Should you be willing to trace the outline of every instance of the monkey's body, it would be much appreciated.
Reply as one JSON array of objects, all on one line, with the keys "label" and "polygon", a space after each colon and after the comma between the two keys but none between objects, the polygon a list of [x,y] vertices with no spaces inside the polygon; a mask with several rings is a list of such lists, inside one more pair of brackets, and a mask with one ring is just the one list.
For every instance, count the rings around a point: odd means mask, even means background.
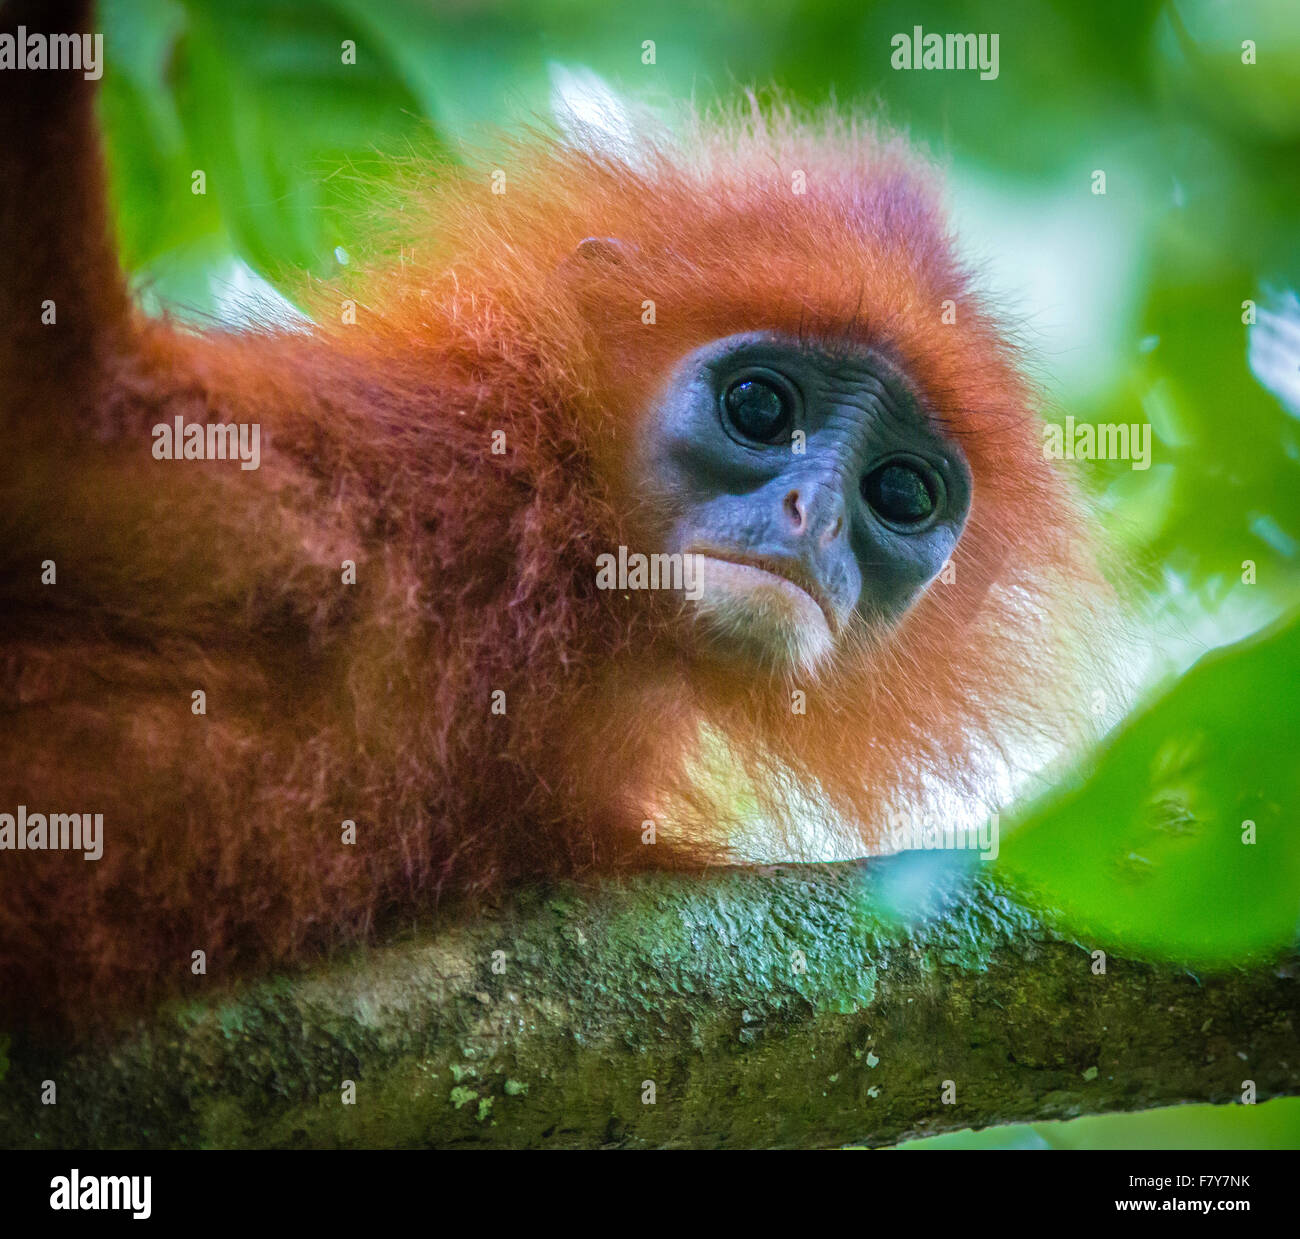
[{"label": "monkey's body", "polygon": [[[211,976],[366,934],[377,916],[429,907],[437,893],[485,890],[509,879],[612,862],[615,837],[559,831],[560,804],[593,791],[566,781],[546,789],[536,775],[558,767],[570,691],[598,644],[552,576],[527,577],[566,481],[521,476],[518,466],[481,450],[490,433],[481,417],[433,405],[417,420],[392,403],[388,426],[349,430],[348,391],[364,392],[373,412],[396,377],[328,360],[314,372],[330,393],[288,377],[316,351],[310,341],[289,338],[242,357],[244,341],[165,341],[165,368],[137,370],[112,441],[79,435],[23,453],[24,474],[5,496],[3,708],[10,722],[0,760],[1,811],[102,813],[104,856],[87,862],[80,851],[0,851],[0,993],[119,996],[185,981],[193,951],[204,951]],[[262,451],[256,472],[234,461],[154,460],[150,427],[183,420],[260,424]],[[276,395],[257,385],[258,367],[270,361]],[[463,485],[477,500],[458,503],[466,519],[446,520]],[[613,724],[606,751],[616,763],[621,742]],[[47,560],[56,579],[41,584]]]},{"label": "monkey's body", "polygon": [[[444,174],[409,210],[432,238],[421,255],[317,306],[312,332],[191,335],[131,313],[108,247],[97,166],[45,165],[53,135],[94,150],[86,84],[8,77],[2,104],[26,121],[0,138],[0,222],[4,243],[1,439],[7,462],[0,558],[1,812],[103,814],[103,855],[0,849],[0,1029],[43,1017],[96,1023],[149,997],[288,962],[430,908],[437,899],[555,874],[724,860],[745,821],[765,822],[774,856],[798,851],[810,804],[841,843],[865,854],[886,845],[885,809],[922,813],[936,783],[977,801],[988,793],[979,758],[1012,723],[1065,732],[1075,688],[1054,599],[1091,578],[1070,494],[1041,454],[1028,396],[999,333],[951,252],[928,182],[901,147],[851,125],[776,120],[702,129],[677,150],[648,144],[637,166],[545,142],[509,152],[505,194],[480,173]],[[698,349],[725,347],[776,350],[726,389],[738,416],[774,415],[768,369],[807,370],[808,439],[827,474],[696,428],[662,445],[647,428],[700,419],[669,380]],[[810,546],[807,575],[724,549],[699,619],[676,593],[598,588],[597,561],[620,548],[699,552],[681,530],[695,503],[729,513],[726,533]],[[843,523],[820,509],[827,478],[863,471],[862,498],[952,502],[952,534],[915,556],[918,539],[832,544]],[[258,425],[261,461],[157,459],[155,426]],[[905,458],[931,453],[939,488],[873,465],[884,433],[907,435]],[[53,240],[32,224],[34,183],[60,204]],[[591,236],[618,238],[613,254],[577,250]],[[764,637],[764,658],[727,633]],[[44,299],[56,301],[57,324],[38,325]]]}]

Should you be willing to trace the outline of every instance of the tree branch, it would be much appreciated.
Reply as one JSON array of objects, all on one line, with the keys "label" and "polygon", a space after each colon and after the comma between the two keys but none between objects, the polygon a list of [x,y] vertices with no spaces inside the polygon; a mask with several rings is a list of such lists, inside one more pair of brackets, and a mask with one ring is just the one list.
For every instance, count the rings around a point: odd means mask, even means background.
[{"label": "tree branch", "polygon": [[[1211,975],[1113,957],[1096,976],[1089,945],[1071,942],[982,873],[924,878],[928,907],[903,919],[889,912],[919,886],[917,855],[867,863],[718,871],[705,876],[657,875],[524,895],[476,919],[321,965],[309,974],[171,1006],[111,1049],[59,1058],[36,1045],[14,1045],[0,1091],[1,1146],[829,1147],[852,1143],[879,1145],[953,1129],[1199,1101],[1240,1101],[1245,1080],[1254,1080],[1258,1099],[1300,1093],[1297,958]],[[43,1080],[56,1081],[57,1105],[41,1104]],[[342,1101],[347,1080],[355,1082],[355,1105]],[[955,1102],[944,1104],[945,1081],[953,1081]]]}]

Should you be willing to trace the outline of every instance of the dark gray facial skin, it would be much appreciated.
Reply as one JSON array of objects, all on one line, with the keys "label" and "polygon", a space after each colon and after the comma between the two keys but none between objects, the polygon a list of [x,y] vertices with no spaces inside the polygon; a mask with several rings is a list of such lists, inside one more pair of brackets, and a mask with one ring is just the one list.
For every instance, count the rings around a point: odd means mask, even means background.
[{"label": "dark gray facial skin", "polygon": [[[970,506],[973,482],[960,447],[940,431],[901,376],[880,358],[866,351],[824,347],[769,332],[719,338],[684,357],[646,417],[639,472],[649,505],[667,520],[665,552],[706,554],[726,603],[701,608],[720,641],[751,647],[772,661],[808,661],[788,630],[765,635],[757,629],[803,623],[819,609],[832,646],[858,615],[875,625],[895,622],[943,567],[961,534]],[[775,603],[800,591],[801,617]],[[825,640],[814,642],[813,662],[827,652]]]}]

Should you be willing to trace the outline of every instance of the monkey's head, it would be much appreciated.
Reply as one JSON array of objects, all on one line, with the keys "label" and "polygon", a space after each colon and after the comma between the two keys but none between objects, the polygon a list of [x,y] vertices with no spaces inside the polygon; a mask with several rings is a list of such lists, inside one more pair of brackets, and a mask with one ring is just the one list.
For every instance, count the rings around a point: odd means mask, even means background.
[{"label": "monkey's head", "polygon": [[[789,119],[693,134],[701,149],[685,156],[682,145],[650,146],[641,165],[574,154],[572,171],[551,170],[526,184],[527,202],[503,196],[501,235],[515,237],[539,217],[553,230],[546,297],[509,301],[558,359],[555,403],[574,408],[581,441],[570,458],[591,457],[597,476],[611,476],[610,507],[628,518],[599,551],[666,558],[679,582],[671,599],[626,596],[626,612],[645,611],[697,668],[719,667],[724,685],[814,678],[873,692],[873,667],[948,657],[995,585],[1015,587],[1067,562],[1061,539],[1073,535],[1070,489],[1044,458],[1032,396],[1003,327],[954,249],[933,177],[900,142],[828,120],[810,126]],[[542,340],[538,308],[556,311],[549,329],[573,333],[562,347]],[[1000,624],[1009,649],[1029,621]],[[900,645],[901,630],[923,609],[926,620]],[[585,390],[573,391],[573,375],[588,376]]]},{"label": "monkey's head", "polygon": [[[531,505],[517,532],[554,557],[526,577],[552,632],[576,633],[591,649],[557,655],[559,667],[602,666],[602,692],[638,702],[667,755],[649,778],[674,786],[673,753],[687,748],[702,762],[720,737],[776,819],[801,817],[780,804],[792,785],[810,789],[871,834],[874,792],[919,804],[924,781],[987,792],[979,767],[999,762],[1007,734],[1029,730],[1056,749],[1089,727],[1084,692],[1107,603],[1085,507],[1061,467],[1045,457],[1036,394],[1022,373],[1014,334],[955,246],[936,176],[906,143],[852,118],[796,116],[776,112],[682,121],[681,133],[638,135],[634,151],[613,154],[560,143],[509,149],[494,183],[479,170],[429,193],[438,247],[398,273],[405,299],[392,342],[405,359],[425,331],[434,360],[467,376],[449,429],[481,443],[502,426],[507,450],[491,461],[493,484],[513,484],[512,462],[530,462],[517,487]],[[573,743],[607,761],[609,738],[592,710],[591,732]],[[628,573],[611,585],[601,565],[625,553]],[[661,565],[639,584],[630,561],[658,558]],[[707,824],[726,812],[713,802],[691,816]]]},{"label": "monkey's head", "polygon": [[831,346],[776,332],[729,335],[693,350],[675,367],[645,419],[637,470],[650,506],[660,514],[665,553],[684,557],[693,621],[710,653],[780,671],[812,671],[855,631],[893,626],[942,568],[962,534],[972,499],[972,477],[962,448],[927,410],[918,392],[894,366],[868,348],[841,343]]}]

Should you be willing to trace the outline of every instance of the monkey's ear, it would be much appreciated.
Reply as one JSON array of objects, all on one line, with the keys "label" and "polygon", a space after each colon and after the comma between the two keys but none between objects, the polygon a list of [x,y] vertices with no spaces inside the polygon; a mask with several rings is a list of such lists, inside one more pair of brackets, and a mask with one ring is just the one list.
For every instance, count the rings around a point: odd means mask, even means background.
[{"label": "monkey's ear", "polygon": [[633,251],[633,247],[617,238],[592,236],[581,240],[568,261],[571,264],[597,263],[609,266],[621,266],[628,259]]},{"label": "monkey's ear", "polygon": [[591,236],[583,239],[559,264],[556,274],[565,283],[573,287],[583,287],[589,284],[598,284],[624,267],[635,252],[635,247],[614,237],[603,237]]}]

